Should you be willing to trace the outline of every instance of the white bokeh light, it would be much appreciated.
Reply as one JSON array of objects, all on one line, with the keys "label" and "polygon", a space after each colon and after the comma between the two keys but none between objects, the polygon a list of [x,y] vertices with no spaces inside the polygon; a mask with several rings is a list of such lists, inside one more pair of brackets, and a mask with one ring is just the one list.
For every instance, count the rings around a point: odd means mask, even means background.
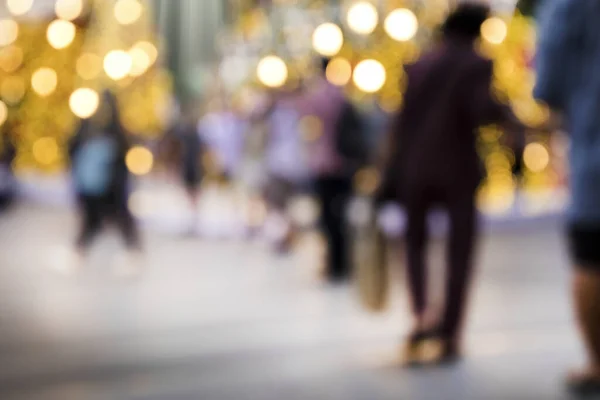
[{"label": "white bokeh light", "polygon": [[409,41],[415,36],[418,30],[418,21],[415,15],[411,10],[405,9],[396,9],[389,14],[384,23],[384,27],[387,34],[393,39],[399,41]]},{"label": "white bokeh light", "polygon": [[380,90],[386,82],[386,71],[383,65],[379,62],[372,59],[362,61],[354,68],[353,81],[357,87],[364,92],[369,93],[374,93]]},{"label": "white bokeh light", "polygon": [[347,16],[347,22],[349,27],[355,32],[362,35],[366,35],[372,33],[375,29],[379,20],[379,16],[377,10],[373,4],[365,1],[361,1],[352,5],[348,11]]},{"label": "white bokeh light", "polygon": [[271,55],[263,58],[259,63],[257,69],[257,76],[261,83],[268,87],[274,88],[283,86],[286,82],[288,77],[288,70],[284,61],[277,56]]},{"label": "white bokeh light", "polygon": [[313,48],[320,54],[326,56],[334,56],[340,51],[344,43],[344,39],[342,31],[338,25],[331,23],[325,23],[318,26],[315,30],[312,37]]}]

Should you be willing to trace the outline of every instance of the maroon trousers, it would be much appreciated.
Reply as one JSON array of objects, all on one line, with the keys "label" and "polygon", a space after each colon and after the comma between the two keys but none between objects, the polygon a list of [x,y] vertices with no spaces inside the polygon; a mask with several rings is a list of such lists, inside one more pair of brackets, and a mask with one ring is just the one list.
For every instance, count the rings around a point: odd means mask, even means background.
[{"label": "maroon trousers", "polygon": [[473,256],[477,233],[477,213],[475,201],[475,192],[471,190],[459,190],[449,187],[430,185],[412,185],[406,191],[405,203],[408,220],[408,224],[406,233],[408,282],[414,313],[418,316],[422,316],[427,308],[428,293],[427,289],[428,273],[426,262],[429,237],[427,217],[434,207],[441,207],[447,210],[450,222],[449,234],[446,253],[447,273],[445,304],[438,332],[445,338],[452,340],[458,336],[467,300],[467,294],[473,270]]}]

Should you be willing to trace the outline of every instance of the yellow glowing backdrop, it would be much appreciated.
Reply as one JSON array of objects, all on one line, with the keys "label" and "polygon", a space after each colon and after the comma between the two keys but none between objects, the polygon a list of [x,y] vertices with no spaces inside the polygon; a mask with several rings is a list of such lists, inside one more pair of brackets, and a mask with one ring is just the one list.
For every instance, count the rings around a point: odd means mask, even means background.
[{"label": "yellow glowing backdrop", "polygon": [[0,27],[17,33],[0,44],[0,132],[10,136],[17,149],[17,157],[14,165],[17,171],[32,168],[55,173],[64,168],[66,145],[76,126],[78,117],[88,118],[98,107],[98,93],[104,90],[113,90],[117,95],[124,125],[132,134],[148,138],[160,134],[164,127],[171,83],[168,73],[160,68],[159,51],[151,23],[151,9],[145,0],[56,0],[54,17],[43,21],[21,20],[16,16],[0,21]]}]

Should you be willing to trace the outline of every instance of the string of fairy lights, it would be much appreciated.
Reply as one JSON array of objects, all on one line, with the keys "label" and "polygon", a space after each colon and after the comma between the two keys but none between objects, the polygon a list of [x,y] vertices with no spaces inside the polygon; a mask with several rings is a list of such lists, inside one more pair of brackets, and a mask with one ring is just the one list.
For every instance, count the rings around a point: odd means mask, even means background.
[{"label": "string of fairy lights", "polygon": [[[66,143],[74,132],[78,119],[92,118],[100,107],[100,92],[108,89],[118,97],[123,125],[132,133],[141,137],[152,137],[162,132],[166,121],[171,85],[169,74],[160,67],[156,38],[152,30],[150,9],[143,0],[55,0],[52,16],[28,18],[35,8],[35,0],[4,0],[10,16],[0,20],[0,132],[10,137],[18,151],[14,166],[17,171],[34,168],[49,172],[63,170],[65,162]],[[133,172],[141,175],[149,172],[152,167],[152,156],[148,149],[136,146],[127,157],[128,165]]]}]

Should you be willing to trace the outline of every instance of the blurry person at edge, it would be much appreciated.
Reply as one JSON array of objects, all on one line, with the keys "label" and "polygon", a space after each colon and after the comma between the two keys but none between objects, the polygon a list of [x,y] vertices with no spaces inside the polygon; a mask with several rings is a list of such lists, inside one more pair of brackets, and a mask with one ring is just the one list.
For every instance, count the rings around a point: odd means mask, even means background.
[{"label": "blurry person at edge", "polygon": [[136,222],[128,207],[130,175],[125,160],[129,147],[127,135],[120,121],[117,101],[113,94],[107,91],[103,93],[101,105],[97,113],[89,119],[80,120],[80,125],[69,146],[69,152],[71,163],[72,179],[80,215],[81,223],[76,243],[77,258],[76,263],[81,263],[94,239],[101,231],[104,224],[109,221],[115,224],[123,236],[128,252],[127,257],[119,263],[117,273],[130,275],[139,272],[141,251],[141,242]]},{"label": "blurry person at edge", "polygon": [[[414,318],[414,326],[404,346],[404,357],[407,365],[454,362],[460,358],[461,328],[467,301],[467,293],[473,272],[474,252],[478,231],[476,203],[476,190],[483,176],[483,168],[476,149],[476,136],[479,126],[491,123],[503,123],[508,130],[522,132],[522,128],[508,107],[494,101],[491,85],[493,73],[493,63],[479,55],[474,45],[479,37],[482,23],[488,18],[490,12],[487,6],[474,3],[463,3],[452,12],[443,25],[440,41],[414,64],[406,68],[408,84],[404,97],[404,107],[395,117],[391,127],[388,160],[386,164],[380,195],[392,196],[401,202],[407,213],[406,245],[408,284]],[[434,207],[441,207],[447,210],[450,222],[446,254],[447,273],[446,278],[445,304],[440,316],[428,303],[427,245],[429,237],[427,217]]]},{"label": "blurry person at edge", "polygon": [[568,388],[579,394],[600,395],[600,115],[598,111],[600,107],[600,3],[592,0],[555,0],[540,7],[539,39],[536,63],[537,81],[534,91],[534,96],[548,105],[565,125],[570,136],[569,160],[571,201],[567,214],[567,233],[573,265],[573,297],[579,325],[589,358],[588,366],[580,372],[574,372],[567,380]]},{"label": "blurry person at edge", "polygon": [[2,133],[2,143],[0,146],[0,211],[7,209],[13,202],[16,195],[16,183],[13,170],[13,163],[16,156],[16,149],[9,135],[9,131],[8,124],[5,124],[4,127],[0,127],[0,133]]}]

